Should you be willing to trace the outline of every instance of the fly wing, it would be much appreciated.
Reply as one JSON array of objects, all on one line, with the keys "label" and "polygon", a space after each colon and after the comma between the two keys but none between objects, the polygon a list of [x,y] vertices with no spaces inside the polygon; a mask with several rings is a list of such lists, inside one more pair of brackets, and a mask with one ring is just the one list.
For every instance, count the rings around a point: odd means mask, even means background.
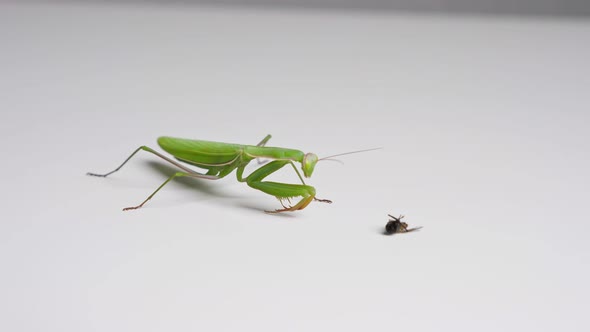
[{"label": "fly wing", "polygon": [[423,228],[421,225],[420,227],[410,228],[406,230],[406,232],[410,232],[417,231]]}]

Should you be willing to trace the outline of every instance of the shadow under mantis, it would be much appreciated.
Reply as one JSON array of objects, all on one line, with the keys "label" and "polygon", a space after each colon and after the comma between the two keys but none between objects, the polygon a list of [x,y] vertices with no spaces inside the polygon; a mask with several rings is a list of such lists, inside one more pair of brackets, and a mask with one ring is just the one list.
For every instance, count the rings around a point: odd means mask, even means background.
[{"label": "shadow under mantis", "polygon": [[[225,193],[217,189],[219,187],[219,183],[212,184],[210,180],[203,179],[187,178],[177,178],[174,182],[179,184],[188,189],[197,193],[197,201],[208,201],[221,199],[226,202],[222,203],[225,207],[238,208],[258,212],[265,211],[264,205],[270,205],[271,200],[269,200],[269,204],[264,204],[264,202],[260,202],[260,204],[256,204],[249,202],[251,200],[244,196]],[[154,161],[148,161],[144,163],[153,170],[167,178],[174,174],[177,170],[176,168]],[[274,216],[292,218],[297,216],[288,214],[271,214]]]}]

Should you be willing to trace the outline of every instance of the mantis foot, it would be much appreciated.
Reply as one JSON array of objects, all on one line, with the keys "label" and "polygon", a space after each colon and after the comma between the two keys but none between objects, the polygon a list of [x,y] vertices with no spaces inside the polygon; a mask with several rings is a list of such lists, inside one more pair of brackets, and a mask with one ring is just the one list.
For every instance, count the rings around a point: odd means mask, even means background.
[{"label": "mantis foot", "polygon": [[[265,210],[265,212],[271,214],[285,212],[291,212],[304,209],[312,200],[331,204],[332,202],[331,200],[323,199],[319,199],[312,196],[303,199],[299,202],[293,206],[285,206],[283,201],[284,199],[279,198],[280,203],[283,207],[283,209],[279,209],[272,211]],[[288,200],[290,204],[290,199],[285,199]]]},{"label": "mantis foot", "polygon": [[89,172],[85,174],[89,176],[101,177],[105,177],[108,175],[104,174],[100,174],[92,173]]},{"label": "mantis foot", "polygon": [[121,209],[124,211],[135,210],[141,208],[143,204],[133,207],[128,207]]},{"label": "mantis foot", "polygon": [[326,199],[319,199],[314,197],[314,201],[315,201],[331,204],[332,202],[333,201]]},{"label": "mantis foot", "polygon": [[[283,199],[279,199],[279,200],[284,208],[283,209],[279,209],[272,211],[265,210],[265,212],[271,214],[290,211],[291,212],[304,209],[314,198],[313,196],[309,196],[304,198],[296,204],[292,206],[285,206],[283,203]],[[287,200],[290,202],[289,198]]]}]

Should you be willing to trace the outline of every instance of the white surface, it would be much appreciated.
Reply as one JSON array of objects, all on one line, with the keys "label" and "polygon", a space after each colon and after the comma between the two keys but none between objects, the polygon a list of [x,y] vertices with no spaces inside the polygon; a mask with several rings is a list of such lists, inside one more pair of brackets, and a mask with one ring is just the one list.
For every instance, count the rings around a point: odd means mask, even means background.
[{"label": "white surface", "polygon": [[[0,89],[2,172],[0,239],[0,331],[329,331],[442,331],[588,331],[590,227],[588,223],[589,153],[590,23],[483,19],[238,11],[196,7],[2,6],[0,12]],[[254,144],[268,133],[274,134],[271,145],[301,149],[323,155],[379,146],[381,151],[343,157],[345,164],[320,163],[309,183],[317,187],[318,197],[335,200],[333,205],[314,203],[302,212],[274,216],[260,211],[280,206],[273,198],[235,181],[234,174],[219,182],[182,181],[169,185],[142,210],[123,213],[120,208],[139,203],[173,170],[145,154],[108,179],[85,177],[85,171],[110,171],[140,144],[155,147],[156,136],[165,135]],[[403,214],[412,226],[425,226],[417,233],[388,237],[381,234],[388,213]],[[283,181],[295,180],[288,170],[273,178]]]}]

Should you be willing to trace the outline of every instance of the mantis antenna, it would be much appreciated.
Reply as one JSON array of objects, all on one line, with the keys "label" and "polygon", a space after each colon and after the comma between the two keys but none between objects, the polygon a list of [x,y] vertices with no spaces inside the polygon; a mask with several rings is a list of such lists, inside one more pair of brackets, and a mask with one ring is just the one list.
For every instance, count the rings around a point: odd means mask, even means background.
[{"label": "mantis antenna", "polygon": [[345,155],[358,153],[371,151],[378,150],[382,149],[382,147],[378,147],[380,148],[375,148],[360,150],[349,152],[337,154],[325,157],[318,159],[318,161],[323,160],[329,160],[338,161],[340,160],[331,159],[331,158]]}]

